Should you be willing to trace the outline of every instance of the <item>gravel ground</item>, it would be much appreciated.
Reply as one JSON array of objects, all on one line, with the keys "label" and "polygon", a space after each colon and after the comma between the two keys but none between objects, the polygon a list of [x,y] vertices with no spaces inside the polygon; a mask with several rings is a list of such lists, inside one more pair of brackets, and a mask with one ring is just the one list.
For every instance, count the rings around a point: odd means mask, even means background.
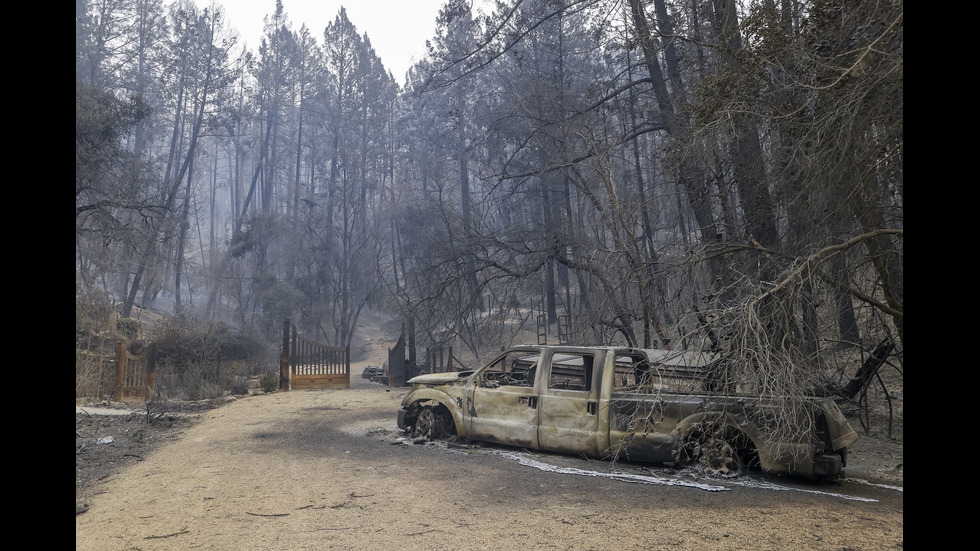
[{"label": "gravel ground", "polygon": [[696,480],[670,469],[597,461],[488,446],[413,442],[395,428],[395,411],[406,389],[391,389],[357,378],[351,390],[282,392],[245,397],[220,404],[184,404],[182,411],[102,415],[93,407],[76,408],[76,550],[169,549],[479,549],[501,547],[583,549],[653,549],[668,548],[731,549],[892,549],[903,547],[902,442],[864,436],[853,448],[844,480],[819,486],[800,480],[753,475],[734,481]]}]

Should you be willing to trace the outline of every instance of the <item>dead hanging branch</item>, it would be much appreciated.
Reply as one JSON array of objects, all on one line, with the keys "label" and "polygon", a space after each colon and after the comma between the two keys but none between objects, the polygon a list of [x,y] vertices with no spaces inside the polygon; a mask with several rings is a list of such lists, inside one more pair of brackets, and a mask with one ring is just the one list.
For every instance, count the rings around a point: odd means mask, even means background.
[{"label": "dead hanging branch", "polygon": [[904,312],[896,310],[887,304],[860,290],[850,285],[844,284],[827,275],[817,268],[830,257],[843,252],[870,239],[885,235],[892,235],[903,237],[904,229],[880,229],[855,236],[844,242],[826,247],[809,256],[805,261],[800,263],[775,286],[757,297],[756,302],[761,302],[779,293],[795,282],[803,279],[807,273],[811,272],[821,277],[825,282],[840,287],[856,298],[892,316],[902,317]]},{"label": "dead hanging branch", "polygon": [[[701,331],[711,330],[722,338],[723,367],[722,380],[752,380],[760,395],[772,403],[782,426],[774,427],[776,440],[792,440],[798,435],[814,429],[792,415],[815,390],[822,389],[847,399],[862,396],[873,383],[881,366],[893,352],[895,345],[886,326],[883,321],[867,328],[866,337],[880,343],[846,384],[826,384],[831,378],[826,369],[838,351],[820,348],[815,339],[832,337],[838,330],[833,301],[825,301],[822,324],[813,295],[813,283],[819,282],[832,292],[842,292],[899,323],[903,315],[901,302],[886,302],[882,297],[885,291],[870,269],[863,277],[860,268],[850,271],[854,279],[842,279],[829,267],[848,251],[873,240],[891,236],[902,240],[903,229],[884,228],[855,235],[842,242],[824,247],[785,265],[771,284],[746,277],[739,280],[723,307],[711,312],[711,323],[702,323]],[[777,252],[754,247],[725,244],[701,250],[697,256],[702,260],[722,254],[738,254],[751,251],[767,253],[766,257],[789,258]],[[842,361],[851,361],[841,354]]]},{"label": "dead hanging branch", "polygon": [[[811,271],[821,277],[828,283],[840,286],[842,284],[816,269],[831,257],[844,252],[871,239],[891,235],[903,238],[904,229],[884,228],[851,237],[846,241],[825,247],[808,256],[804,261],[797,263],[796,267],[784,276],[782,280],[771,288],[757,296],[756,302],[761,302],[779,293]],[[771,258],[777,257],[787,259],[791,258],[778,251],[763,247],[757,243],[737,243],[728,242],[710,244],[690,253],[683,263],[696,263],[744,252],[757,252]],[[857,298],[891,315],[902,314],[872,296],[853,287],[844,285],[842,288]]]}]

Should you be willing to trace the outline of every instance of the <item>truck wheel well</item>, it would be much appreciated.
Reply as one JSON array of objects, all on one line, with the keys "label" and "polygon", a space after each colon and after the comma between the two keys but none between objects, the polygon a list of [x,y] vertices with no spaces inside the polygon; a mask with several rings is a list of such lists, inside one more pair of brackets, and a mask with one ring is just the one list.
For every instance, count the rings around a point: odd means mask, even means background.
[{"label": "truck wheel well", "polygon": [[694,465],[713,474],[732,477],[741,475],[750,470],[760,469],[759,453],[756,446],[749,436],[737,428],[720,421],[708,420],[694,423],[680,435],[679,445],[674,454],[676,464],[679,468]]}]

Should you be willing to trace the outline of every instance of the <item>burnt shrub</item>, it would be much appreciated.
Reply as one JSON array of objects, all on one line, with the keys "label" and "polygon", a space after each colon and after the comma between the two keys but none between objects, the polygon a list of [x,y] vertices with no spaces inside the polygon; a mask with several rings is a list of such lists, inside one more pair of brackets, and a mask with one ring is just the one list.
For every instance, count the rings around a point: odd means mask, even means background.
[{"label": "burnt shrub", "polygon": [[280,376],[278,372],[274,371],[268,371],[261,376],[260,381],[260,386],[263,391],[267,393],[273,392],[279,388]]},{"label": "burnt shrub", "polygon": [[273,347],[250,335],[237,332],[225,323],[200,319],[185,311],[176,311],[158,324],[151,338],[156,345],[158,391],[166,394],[167,398],[192,400],[214,398],[226,393],[234,393],[241,390],[243,379],[266,372],[271,365],[277,365],[277,351]]},{"label": "burnt shrub", "polygon": [[116,332],[122,337],[129,340],[136,340],[140,335],[142,328],[140,321],[132,318],[121,318],[116,321]]}]

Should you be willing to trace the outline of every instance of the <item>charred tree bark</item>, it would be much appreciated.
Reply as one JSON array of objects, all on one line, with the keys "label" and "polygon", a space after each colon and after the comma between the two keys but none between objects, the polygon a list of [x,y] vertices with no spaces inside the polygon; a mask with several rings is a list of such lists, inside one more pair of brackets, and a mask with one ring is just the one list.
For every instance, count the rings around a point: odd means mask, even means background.
[{"label": "charred tree bark", "polygon": [[864,362],[853,378],[837,393],[841,396],[850,399],[854,398],[864,390],[881,367],[886,361],[895,346],[891,339],[887,338],[879,343],[872,353]]}]

